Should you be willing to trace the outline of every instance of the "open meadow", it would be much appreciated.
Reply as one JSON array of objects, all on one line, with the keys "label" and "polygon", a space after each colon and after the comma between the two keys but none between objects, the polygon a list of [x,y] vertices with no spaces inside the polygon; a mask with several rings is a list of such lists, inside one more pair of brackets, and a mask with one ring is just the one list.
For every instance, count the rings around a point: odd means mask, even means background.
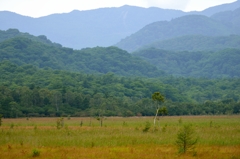
[{"label": "open meadow", "polygon": [[[77,159],[81,158],[86,159],[109,159],[107,158],[115,159],[119,158],[123,159],[158,158],[164,158],[168,159],[177,158],[190,158],[219,159],[240,159],[240,116],[187,116],[159,117],[154,128],[153,121],[153,117],[131,117],[127,118],[119,117],[108,117],[103,119],[102,128],[100,125],[100,121],[95,118],[85,118],[65,117],[62,121],[57,124],[60,118],[30,118],[8,119],[2,119],[2,124],[0,127],[0,158],[8,159],[13,158],[24,159],[28,158],[57,159]],[[194,129],[194,135],[198,139],[194,149],[184,154],[180,154],[176,145],[177,135],[179,131],[185,125],[191,125]]]}]

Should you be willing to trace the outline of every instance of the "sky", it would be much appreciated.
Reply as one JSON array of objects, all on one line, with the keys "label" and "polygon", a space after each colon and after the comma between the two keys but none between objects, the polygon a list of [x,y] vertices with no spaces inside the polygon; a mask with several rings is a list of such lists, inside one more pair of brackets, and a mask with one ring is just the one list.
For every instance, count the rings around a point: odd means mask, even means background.
[{"label": "sky", "polygon": [[175,9],[185,11],[200,11],[210,7],[226,3],[231,3],[237,0],[0,0],[0,11],[9,11],[14,12],[19,14],[36,18],[56,13],[67,13],[73,10],[88,10],[100,8],[113,7],[119,7],[125,5],[138,6],[146,8],[151,7],[157,7],[165,9]]}]

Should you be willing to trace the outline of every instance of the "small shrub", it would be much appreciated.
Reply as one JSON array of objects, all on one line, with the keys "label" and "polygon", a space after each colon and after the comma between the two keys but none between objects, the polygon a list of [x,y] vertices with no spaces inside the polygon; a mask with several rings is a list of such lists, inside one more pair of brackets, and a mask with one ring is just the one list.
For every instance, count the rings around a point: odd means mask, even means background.
[{"label": "small shrub", "polygon": [[13,129],[14,128],[14,124],[12,123],[11,122],[10,128]]},{"label": "small shrub", "polygon": [[145,125],[145,129],[144,127],[143,132],[148,132],[151,127],[151,126],[150,122],[147,121]]},{"label": "small shrub", "polygon": [[32,152],[32,157],[36,157],[40,155],[40,151],[36,149],[35,148]]},{"label": "small shrub", "polygon": [[94,142],[91,142],[91,146],[92,148],[96,145],[95,144]]},{"label": "small shrub", "polygon": [[195,145],[197,142],[197,138],[195,138],[195,132],[191,125],[185,125],[184,127],[179,130],[177,136],[176,145],[177,145],[179,149],[179,153],[185,153],[189,150],[193,150],[195,146]]},{"label": "small shrub", "polygon": [[166,132],[167,124],[165,124],[162,129],[162,132]]},{"label": "small shrub", "polygon": [[180,117],[178,121],[179,124],[182,124],[182,118]]},{"label": "small shrub", "polygon": [[123,122],[123,126],[128,126],[128,125],[124,120]]},{"label": "small shrub", "polygon": [[57,129],[59,129],[63,127],[64,125],[64,118],[62,117],[58,119],[57,122]]},{"label": "small shrub", "polygon": [[20,145],[23,146],[23,141],[20,141]]},{"label": "small shrub", "polygon": [[210,127],[212,127],[213,123],[214,122],[210,121]]}]

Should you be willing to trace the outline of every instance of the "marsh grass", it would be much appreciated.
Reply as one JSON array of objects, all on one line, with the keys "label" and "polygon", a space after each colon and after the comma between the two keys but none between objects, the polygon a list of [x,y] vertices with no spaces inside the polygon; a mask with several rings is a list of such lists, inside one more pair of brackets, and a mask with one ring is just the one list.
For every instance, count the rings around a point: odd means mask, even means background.
[{"label": "marsh grass", "polygon": [[[195,156],[187,153],[179,156],[177,147],[175,145],[177,133],[182,127],[179,123],[179,117],[165,117],[161,119],[161,126],[157,126],[158,131],[154,131],[151,127],[147,132],[143,133],[143,129],[146,128],[147,121],[152,121],[153,117],[142,117],[122,118],[118,117],[112,118],[108,118],[104,122],[104,126],[100,128],[99,121],[89,118],[77,118],[71,117],[71,120],[65,120],[65,127],[61,129],[56,129],[56,124],[57,118],[30,118],[29,120],[23,119],[3,119],[3,123],[0,129],[0,158],[14,158],[14,155],[19,155],[19,158],[27,158],[32,155],[32,150],[37,149],[42,153],[36,158],[94,158],[94,154],[101,158],[176,158],[237,158],[240,154],[240,116],[185,116],[181,117],[183,124],[192,124],[199,139],[195,149],[196,153]],[[80,127],[79,122],[86,123]],[[14,128],[10,128],[12,123],[14,123]],[[91,125],[87,124],[91,121]],[[8,145],[12,148],[8,149]]]}]

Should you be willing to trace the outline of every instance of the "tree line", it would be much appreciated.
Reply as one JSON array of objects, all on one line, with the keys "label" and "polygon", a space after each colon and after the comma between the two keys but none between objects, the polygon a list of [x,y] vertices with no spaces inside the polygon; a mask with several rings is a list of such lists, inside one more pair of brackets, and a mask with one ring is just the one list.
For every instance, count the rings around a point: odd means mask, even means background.
[{"label": "tree line", "polygon": [[194,115],[217,114],[238,114],[240,110],[240,106],[239,97],[239,79],[220,79],[216,80],[204,79],[189,79],[169,77],[159,78],[121,77],[112,73],[108,73],[104,75],[91,75],[83,73],[73,73],[65,71],[53,70],[48,68],[40,69],[31,65],[26,65],[18,66],[8,61],[0,62],[0,71],[1,75],[0,82],[0,113],[5,117],[47,116],[100,116],[146,116],[155,115],[156,109],[151,97],[152,93],[156,92],[160,92],[166,99],[164,103],[161,107],[166,106],[169,115]]}]

